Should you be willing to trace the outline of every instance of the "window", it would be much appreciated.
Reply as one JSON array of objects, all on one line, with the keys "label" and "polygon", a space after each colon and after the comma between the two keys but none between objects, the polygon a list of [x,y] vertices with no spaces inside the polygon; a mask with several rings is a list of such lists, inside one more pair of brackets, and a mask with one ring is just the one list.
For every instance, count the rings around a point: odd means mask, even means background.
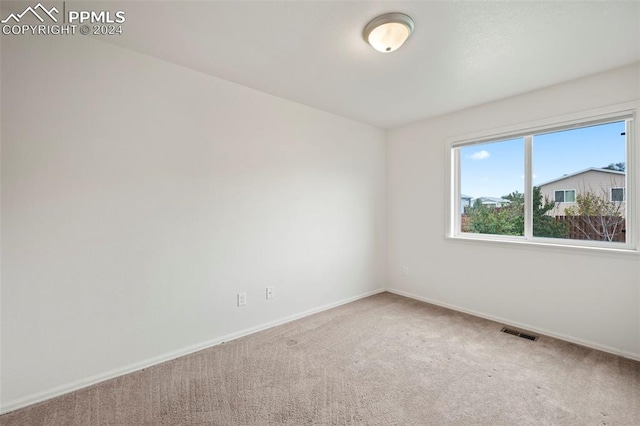
[{"label": "window", "polygon": [[[524,142],[522,138],[460,147],[460,175],[461,193],[472,194],[469,206],[466,210],[467,214],[462,217],[478,217],[483,216],[487,220],[463,220],[463,232],[473,232],[486,234],[507,235],[524,235],[524,214],[514,215],[508,218],[502,217],[518,209],[522,210],[524,206],[522,197],[524,192],[524,182],[520,177],[524,172]],[[512,179],[504,179],[507,174]],[[493,218],[500,218],[500,220],[490,220]]]},{"label": "window", "polygon": [[614,202],[621,202],[625,201],[625,188],[612,188],[611,191],[611,201]]},{"label": "window", "polygon": [[557,203],[564,202],[571,203],[575,202],[575,190],[556,190],[554,196],[555,202],[559,202]]},{"label": "window", "polygon": [[635,249],[635,241],[631,232],[633,207],[627,198],[633,194],[629,189],[634,179],[628,179],[627,170],[633,170],[632,122],[636,111],[630,109],[623,112],[588,117],[583,119],[560,120],[517,130],[451,142],[451,213],[448,235],[452,237],[610,248]]}]

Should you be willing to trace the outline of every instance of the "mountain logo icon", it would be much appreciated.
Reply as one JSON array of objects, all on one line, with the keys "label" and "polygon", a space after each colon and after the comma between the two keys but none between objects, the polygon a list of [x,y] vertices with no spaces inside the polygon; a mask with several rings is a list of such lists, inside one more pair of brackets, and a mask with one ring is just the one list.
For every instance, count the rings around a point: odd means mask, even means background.
[{"label": "mountain logo icon", "polygon": [[52,13],[58,14],[59,12],[57,8],[53,7],[49,10],[40,3],[39,3],[33,7],[29,6],[21,13],[17,14],[13,13],[9,14],[4,20],[0,21],[3,25],[7,23],[13,19],[15,23],[19,23],[22,18],[29,13],[36,17],[40,22],[45,22],[41,14],[48,16],[53,22],[57,22],[57,18]]}]

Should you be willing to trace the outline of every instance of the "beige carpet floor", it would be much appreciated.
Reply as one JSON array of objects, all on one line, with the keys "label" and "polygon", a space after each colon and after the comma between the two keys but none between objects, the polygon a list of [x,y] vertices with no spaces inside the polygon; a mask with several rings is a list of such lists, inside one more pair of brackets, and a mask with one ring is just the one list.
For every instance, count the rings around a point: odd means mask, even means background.
[{"label": "beige carpet floor", "polygon": [[499,332],[502,325],[388,293],[383,293],[287,324],[264,331],[59,397],[0,417],[1,425],[258,425],[281,424],[297,425],[354,424],[381,425],[640,425],[640,363],[543,336],[535,342]]}]

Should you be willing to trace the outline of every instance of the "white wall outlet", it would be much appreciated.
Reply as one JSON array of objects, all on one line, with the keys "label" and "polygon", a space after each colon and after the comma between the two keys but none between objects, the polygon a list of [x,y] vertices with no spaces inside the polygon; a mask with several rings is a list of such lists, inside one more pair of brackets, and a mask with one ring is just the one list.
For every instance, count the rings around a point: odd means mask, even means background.
[{"label": "white wall outlet", "polygon": [[274,297],[274,287],[267,287],[266,290],[266,299],[273,299]]},{"label": "white wall outlet", "polygon": [[403,266],[402,269],[402,275],[407,276],[409,275],[409,270],[408,266]]},{"label": "white wall outlet", "polygon": [[242,306],[246,305],[246,292],[241,292],[243,293],[238,293],[237,298],[237,304],[238,306]]}]

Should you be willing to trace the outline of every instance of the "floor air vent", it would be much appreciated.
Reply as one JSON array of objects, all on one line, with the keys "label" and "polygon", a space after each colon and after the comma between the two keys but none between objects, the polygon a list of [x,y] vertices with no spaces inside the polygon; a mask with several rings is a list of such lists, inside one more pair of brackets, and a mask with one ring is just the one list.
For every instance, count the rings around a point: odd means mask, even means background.
[{"label": "floor air vent", "polygon": [[534,341],[538,340],[538,336],[526,333],[516,330],[505,327],[503,327],[501,331],[502,332],[519,337],[529,340]]}]

